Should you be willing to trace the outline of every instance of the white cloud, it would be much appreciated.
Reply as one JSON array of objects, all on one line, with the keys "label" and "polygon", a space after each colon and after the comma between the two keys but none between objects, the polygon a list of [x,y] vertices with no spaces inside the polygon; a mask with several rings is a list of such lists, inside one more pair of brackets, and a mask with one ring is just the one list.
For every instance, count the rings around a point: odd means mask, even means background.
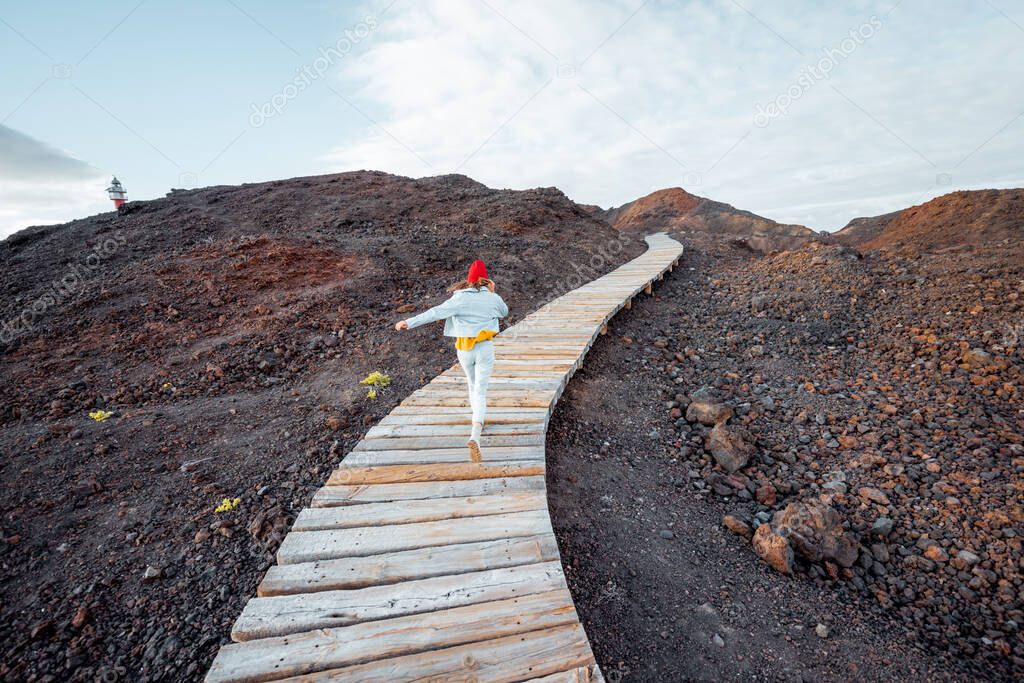
[{"label": "white cloud", "polygon": [[[416,176],[460,171],[494,187],[557,186],[579,202],[617,205],[658,188],[674,185],[781,220],[835,230],[854,216],[887,211],[960,187],[1003,186],[1018,175],[1007,169],[1024,153],[1021,118],[964,162],[963,158],[1024,108],[1007,83],[1020,82],[1024,68],[1019,29],[995,12],[949,8],[938,14],[913,3],[877,2],[842,8],[809,3],[799,7],[755,2],[732,3],[548,2],[510,2],[503,0],[401,0],[380,19],[377,31],[343,67],[341,87],[379,124],[331,148],[324,159],[331,170],[375,168]],[[798,80],[802,69],[817,62],[874,15],[880,28],[837,63],[828,78],[815,81],[787,111],[763,129],[752,125],[757,105],[770,103]],[[952,186],[935,184],[940,172],[953,175]]]},{"label": "white cloud", "polygon": [[8,127],[0,125],[0,238],[29,226],[64,222],[85,215],[109,209],[110,205],[104,194],[106,176],[102,171],[66,153]]}]

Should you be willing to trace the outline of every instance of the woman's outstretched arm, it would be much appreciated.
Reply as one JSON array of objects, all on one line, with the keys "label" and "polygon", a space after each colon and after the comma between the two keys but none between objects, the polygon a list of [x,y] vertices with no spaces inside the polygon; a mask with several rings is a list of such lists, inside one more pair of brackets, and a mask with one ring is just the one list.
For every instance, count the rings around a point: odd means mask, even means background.
[{"label": "woman's outstretched arm", "polygon": [[448,318],[455,312],[456,304],[453,297],[446,301],[417,315],[402,321],[397,322],[394,329],[398,330],[413,329],[425,324]]}]

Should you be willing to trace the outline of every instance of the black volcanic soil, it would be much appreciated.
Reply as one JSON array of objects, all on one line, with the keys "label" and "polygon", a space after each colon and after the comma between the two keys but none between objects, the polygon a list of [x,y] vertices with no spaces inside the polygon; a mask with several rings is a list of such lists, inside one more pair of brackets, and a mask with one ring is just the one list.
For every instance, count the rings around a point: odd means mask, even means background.
[{"label": "black volcanic soil", "polygon": [[[434,328],[398,337],[390,327],[414,308],[435,304],[475,257],[485,259],[516,320],[546,301],[644,251],[643,240],[620,236],[554,190],[495,191],[459,175],[415,180],[370,172],[190,191],[68,224],[24,231],[0,244],[3,321],[9,321],[40,300],[45,304],[30,328],[1,350],[0,506],[0,681],[198,680],[265,571],[293,517],[362,434],[403,397],[455,361],[453,351]],[[375,369],[391,375],[393,385],[374,401],[357,382]],[[213,511],[224,498],[240,500],[230,513]],[[114,414],[100,423],[87,415],[99,408]]]},{"label": "black volcanic soil", "polygon": [[[1024,378],[1020,319],[1024,265],[1004,246],[936,255],[879,253],[859,260],[855,252],[816,244],[755,261],[737,247],[705,241],[690,244],[681,266],[629,312],[620,313],[567,388],[548,429],[549,502],[574,597],[603,670],[624,680],[1018,680],[1024,674],[1021,559],[1024,408],[1018,392]],[[850,569],[797,557],[791,578],[758,560],[749,540],[722,526],[726,514],[751,527],[772,520],[772,513],[824,496],[843,521],[840,531],[855,539],[859,557]],[[685,420],[689,395],[705,385],[713,389],[756,443],[756,455],[737,474],[726,476],[706,450],[710,428]],[[883,514],[895,521],[886,538],[874,536],[871,525]],[[980,365],[960,360],[967,348],[991,355]]]}]

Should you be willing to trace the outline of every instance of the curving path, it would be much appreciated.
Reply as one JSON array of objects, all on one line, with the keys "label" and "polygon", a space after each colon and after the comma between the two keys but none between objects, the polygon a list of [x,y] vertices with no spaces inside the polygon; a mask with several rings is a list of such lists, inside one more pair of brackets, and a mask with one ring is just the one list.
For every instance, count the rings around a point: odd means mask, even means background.
[{"label": "curving path", "polygon": [[603,681],[568,590],[548,514],[545,490],[545,434],[550,414],[565,385],[608,320],[675,265],[684,249],[677,241],[661,233],[647,238],[649,251],[612,272],[550,302],[495,338],[496,362],[488,396],[488,421],[482,437],[483,462],[470,463],[465,445],[470,423],[464,376],[457,364],[408,397],[357,444],[301,513],[281,546],[276,560],[231,630],[234,643],[221,648],[205,680],[212,682],[339,679],[349,681],[484,681],[554,683]]}]

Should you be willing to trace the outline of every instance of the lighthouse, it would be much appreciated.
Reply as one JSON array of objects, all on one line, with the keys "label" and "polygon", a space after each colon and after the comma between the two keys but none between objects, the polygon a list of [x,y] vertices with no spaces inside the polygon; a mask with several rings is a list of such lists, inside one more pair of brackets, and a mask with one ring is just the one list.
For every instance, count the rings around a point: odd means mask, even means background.
[{"label": "lighthouse", "polygon": [[116,177],[113,177],[111,184],[106,190],[110,199],[113,201],[116,209],[120,209],[123,204],[124,205],[126,192],[120,182]]}]

